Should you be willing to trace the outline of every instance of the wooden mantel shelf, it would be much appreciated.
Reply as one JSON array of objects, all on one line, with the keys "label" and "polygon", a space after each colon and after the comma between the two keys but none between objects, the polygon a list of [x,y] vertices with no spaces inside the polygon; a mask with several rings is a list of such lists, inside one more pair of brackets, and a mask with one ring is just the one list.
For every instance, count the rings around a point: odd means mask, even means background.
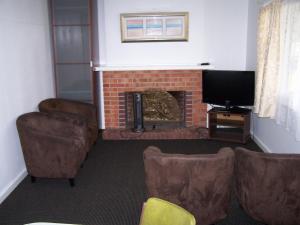
[{"label": "wooden mantel shelf", "polygon": [[128,66],[124,65],[119,65],[121,66],[96,66],[92,69],[95,71],[129,71],[148,70],[198,70],[211,69],[214,68],[210,65],[208,66],[194,65],[149,65],[139,66],[141,65],[136,66],[132,65]]}]

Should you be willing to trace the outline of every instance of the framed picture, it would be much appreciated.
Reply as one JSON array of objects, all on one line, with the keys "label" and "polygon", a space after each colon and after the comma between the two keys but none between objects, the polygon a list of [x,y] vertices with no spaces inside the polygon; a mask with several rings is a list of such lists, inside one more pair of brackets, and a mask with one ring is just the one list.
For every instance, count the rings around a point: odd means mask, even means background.
[{"label": "framed picture", "polygon": [[162,13],[128,13],[120,15],[121,25],[121,36],[122,42],[134,42],[157,41],[188,41],[188,34],[189,18],[188,12],[166,12]]}]

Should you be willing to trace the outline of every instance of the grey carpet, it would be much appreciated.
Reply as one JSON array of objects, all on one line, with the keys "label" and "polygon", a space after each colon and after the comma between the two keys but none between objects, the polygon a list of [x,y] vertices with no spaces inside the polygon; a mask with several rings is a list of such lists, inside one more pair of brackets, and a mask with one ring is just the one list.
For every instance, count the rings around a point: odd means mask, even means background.
[{"label": "grey carpet", "polygon": [[[146,198],[145,191],[142,151],[149,145],[155,145],[161,148],[163,152],[192,154],[193,153],[216,153],[220,147],[229,146],[233,147],[238,145],[224,142],[201,140],[149,141],[107,141],[99,140],[97,144],[91,151],[88,159],[76,178],[76,186],[73,188],[70,187],[67,180],[53,179],[38,179],[35,184],[30,184],[30,178],[26,177],[22,182],[4,202],[0,206],[0,225],[21,225],[27,223],[43,221],[45,222],[72,223],[90,225],[138,225],[142,204]],[[238,205],[235,199],[233,199],[230,213],[228,217],[222,221],[216,225],[259,225],[262,224],[248,217]],[[251,141],[244,146],[257,151],[260,151],[259,147]]]}]

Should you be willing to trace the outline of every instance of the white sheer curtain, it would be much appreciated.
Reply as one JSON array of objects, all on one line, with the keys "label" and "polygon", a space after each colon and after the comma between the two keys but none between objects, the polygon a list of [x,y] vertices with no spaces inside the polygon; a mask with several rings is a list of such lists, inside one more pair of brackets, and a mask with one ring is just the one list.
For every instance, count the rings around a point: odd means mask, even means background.
[{"label": "white sheer curtain", "polygon": [[258,57],[256,83],[256,90],[255,107],[254,111],[261,117],[269,117],[275,119],[277,123],[281,125],[294,134],[297,140],[300,141],[300,0],[273,0],[271,3],[265,6],[260,10],[258,32]]},{"label": "white sheer curtain", "polygon": [[256,83],[254,111],[256,113],[261,117],[273,117],[276,111],[276,106],[277,94],[278,88],[277,88],[279,76],[279,69],[280,47],[280,12],[281,2],[280,0],[276,0],[265,6],[260,9],[258,24],[257,47],[257,62]]},{"label": "white sheer curtain", "polygon": [[276,105],[276,109],[275,118],[277,123],[283,125],[288,130],[293,133],[298,141],[300,141],[300,0],[283,0],[281,5],[280,28],[280,55],[279,72],[278,95]]}]

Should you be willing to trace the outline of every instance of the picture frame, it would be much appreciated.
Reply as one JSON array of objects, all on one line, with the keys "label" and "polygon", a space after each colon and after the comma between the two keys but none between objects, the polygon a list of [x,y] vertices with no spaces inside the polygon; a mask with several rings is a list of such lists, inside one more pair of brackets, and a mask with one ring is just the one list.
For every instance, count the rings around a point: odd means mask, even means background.
[{"label": "picture frame", "polygon": [[160,12],[158,13],[126,13],[120,14],[121,34],[121,42],[136,42],[159,41],[188,41],[189,29],[189,12]]}]

